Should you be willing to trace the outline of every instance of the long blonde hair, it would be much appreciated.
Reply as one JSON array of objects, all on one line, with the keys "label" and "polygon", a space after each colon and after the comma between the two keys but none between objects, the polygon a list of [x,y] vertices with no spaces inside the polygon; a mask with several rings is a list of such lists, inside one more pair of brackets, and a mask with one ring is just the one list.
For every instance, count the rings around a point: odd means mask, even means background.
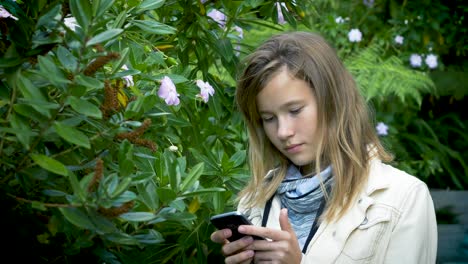
[{"label": "long blonde hair", "polygon": [[[262,206],[275,192],[285,175],[289,160],[276,149],[265,135],[256,104],[256,96],[284,66],[292,76],[308,83],[316,99],[318,112],[317,136],[319,143],[316,150],[315,170],[318,174],[321,167],[331,165],[335,182],[328,198],[327,209],[323,217],[329,221],[337,219],[345,213],[362,189],[368,178],[371,156],[368,148],[372,146],[372,154],[385,161],[389,161],[393,158],[385,151],[378,138],[370,118],[370,112],[351,75],[346,69],[333,48],[319,35],[307,32],[290,32],[273,36],[259,47],[245,59],[244,69],[237,82],[236,98],[237,104],[244,117],[249,135],[249,163],[252,175],[251,180],[238,196],[245,199],[247,207]],[[265,177],[269,171],[276,168],[273,177]]]}]

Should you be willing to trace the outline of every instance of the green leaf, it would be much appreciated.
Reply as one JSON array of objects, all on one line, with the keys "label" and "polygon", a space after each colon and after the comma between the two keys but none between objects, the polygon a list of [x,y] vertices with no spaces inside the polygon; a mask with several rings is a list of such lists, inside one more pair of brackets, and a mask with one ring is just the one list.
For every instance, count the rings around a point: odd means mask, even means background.
[{"label": "green leaf", "polygon": [[162,35],[167,34],[174,34],[176,31],[176,29],[170,26],[156,21],[146,20],[135,20],[131,22],[131,23],[138,27],[142,30],[149,33]]},{"label": "green leaf", "polygon": [[46,28],[50,28],[54,26],[57,22],[57,19],[54,19],[61,14],[60,13],[61,8],[59,4],[57,4],[46,13],[42,15],[41,16],[37,22],[35,26],[36,28],[40,28],[45,26]]},{"label": "green leaf", "polygon": [[120,145],[118,156],[119,174],[121,177],[125,177],[129,176],[134,172],[135,168],[135,164],[133,160],[134,147],[128,140],[124,140]]},{"label": "green leaf", "polygon": [[118,197],[121,194],[126,191],[132,182],[132,178],[130,177],[124,177],[119,184],[115,189],[110,195],[111,199],[112,198]]},{"label": "green leaf", "polygon": [[138,12],[140,12],[148,10],[152,10],[156,9],[160,7],[164,4],[165,0],[145,0],[136,8],[138,8]]},{"label": "green leaf", "polygon": [[85,87],[90,88],[88,91],[96,89],[100,89],[104,87],[104,83],[94,78],[82,75],[77,75],[75,78],[76,83]]},{"label": "green leaf", "polygon": [[32,207],[32,208],[43,211],[47,211],[47,209],[45,205],[44,204],[44,203],[36,201],[33,201],[31,205]]},{"label": "green leaf", "polygon": [[85,32],[87,31],[92,15],[92,9],[89,0],[79,0],[81,1],[74,0],[70,0],[69,2],[70,10],[72,14],[76,19],[77,22]]},{"label": "green leaf", "polygon": [[57,49],[57,56],[60,62],[67,70],[72,71],[76,70],[78,62],[77,61],[77,60],[69,50],[62,46],[59,46]]},{"label": "green leaf", "polygon": [[125,213],[120,215],[119,218],[121,218],[124,220],[134,222],[143,222],[152,220],[156,218],[156,216],[154,213],[144,212],[128,212],[130,213]]},{"label": "green leaf", "polygon": [[67,141],[73,144],[84,147],[88,149],[90,148],[90,143],[89,139],[85,134],[78,130],[72,127],[59,122],[55,122],[54,127],[56,131],[60,136],[61,137]]},{"label": "green leaf", "polygon": [[76,176],[73,172],[71,172],[67,175],[69,175],[69,180],[75,195],[76,195],[79,197],[80,201],[84,202],[86,201],[86,197],[85,190],[80,184],[77,177]]},{"label": "green leaf", "polygon": [[180,189],[182,192],[187,190],[188,189],[193,186],[193,185],[199,178],[202,174],[204,169],[204,163],[202,162],[194,166],[181,184]]},{"label": "green leaf", "polygon": [[114,0],[101,0],[98,9],[96,10],[98,11],[92,12],[96,14],[96,17],[101,17],[104,13],[106,11],[114,4]]},{"label": "green leaf", "polygon": [[244,164],[246,157],[246,152],[245,150],[241,150],[237,152],[229,159],[229,160],[233,162],[233,167],[237,167],[242,165],[243,164]]},{"label": "green leaf", "polygon": [[154,182],[152,181],[148,181],[148,182],[136,185],[140,198],[144,203],[151,211],[155,211],[158,207],[159,202],[159,198],[157,192],[155,192],[156,186]]},{"label": "green leaf", "polygon": [[[31,138],[35,135],[30,127],[26,121],[22,118],[14,113],[13,113],[10,118],[10,124],[12,128],[13,131],[9,132],[15,135],[18,140],[23,146],[25,149],[29,150],[30,148]],[[6,129],[6,127],[1,127],[2,129]]]},{"label": "green leaf", "polygon": [[16,66],[22,63],[24,61],[20,58],[18,57],[14,57],[12,58],[0,58],[0,68],[7,68]]},{"label": "green leaf", "polygon": [[233,48],[230,40],[226,38],[222,39],[219,39],[214,45],[217,49],[218,54],[222,57],[227,61],[230,62],[233,58],[234,57]]},{"label": "green leaf", "polygon": [[78,208],[73,208],[70,207],[66,208],[59,208],[60,211],[68,221],[77,226],[86,229],[93,230],[95,229],[94,225],[86,214],[87,213],[81,212],[83,211]]},{"label": "green leaf", "polygon": [[111,28],[121,28],[123,25],[125,21],[127,14],[127,10],[123,10],[114,20],[112,25]]},{"label": "green leaf", "polygon": [[161,188],[156,188],[157,193],[160,199],[164,204],[168,204],[176,198],[177,196],[176,194],[172,189],[164,187],[163,188],[159,187]]},{"label": "green leaf", "polygon": [[116,37],[124,31],[123,29],[115,28],[114,29],[110,29],[99,34],[90,39],[86,44],[87,47],[106,41]]},{"label": "green leaf", "polygon": [[225,190],[227,189],[215,187],[213,188],[199,189],[199,190],[191,192],[188,192],[181,195],[183,197],[197,196],[203,194],[214,193],[227,191]]},{"label": "green leaf", "polygon": [[41,92],[39,88],[32,83],[29,79],[25,77],[21,74],[19,74],[17,84],[19,89],[23,95],[26,99],[43,101],[47,101],[45,97]]},{"label": "green leaf", "polygon": [[114,67],[111,73],[111,74],[115,74],[118,70],[120,70],[125,63],[128,57],[129,52],[129,48],[127,47],[120,52],[120,56],[118,60],[114,65]]},{"label": "green leaf", "polygon": [[81,114],[92,117],[100,119],[102,118],[102,113],[98,107],[91,103],[85,100],[72,96],[71,95],[68,99],[71,106],[74,110]]},{"label": "green leaf", "polygon": [[44,155],[40,154],[32,154],[30,155],[34,162],[40,166],[41,167],[51,172],[61,175],[66,176],[68,175],[68,171],[65,166],[65,165],[58,161],[54,159]]}]

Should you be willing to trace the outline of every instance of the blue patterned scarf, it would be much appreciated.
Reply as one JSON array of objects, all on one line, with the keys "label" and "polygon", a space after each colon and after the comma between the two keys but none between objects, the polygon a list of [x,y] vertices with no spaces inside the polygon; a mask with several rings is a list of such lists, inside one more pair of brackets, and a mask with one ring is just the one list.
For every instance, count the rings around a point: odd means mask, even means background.
[{"label": "blue patterned scarf", "polygon": [[329,166],[320,173],[320,178],[316,175],[309,177],[303,177],[298,168],[293,165],[290,165],[287,170],[286,177],[280,185],[277,192],[281,200],[281,208],[288,208],[288,214],[290,222],[295,232],[302,249],[309,235],[312,226],[317,216],[317,212],[324,195],[320,187],[320,181],[323,182],[327,190],[329,190],[333,181],[331,165]]}]

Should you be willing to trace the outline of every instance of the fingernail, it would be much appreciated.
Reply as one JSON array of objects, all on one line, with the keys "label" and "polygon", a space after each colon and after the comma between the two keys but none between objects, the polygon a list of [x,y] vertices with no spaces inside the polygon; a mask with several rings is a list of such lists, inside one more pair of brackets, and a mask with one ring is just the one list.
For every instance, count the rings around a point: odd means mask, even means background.
[{"label": "fingernail", "polygon": [[246,252],[247,256],[249,257],[253,257],[254,255],[254,251],[252,250],[250,250]]},{"label": "fingernail", "polygon": [[241,226],[238,227],[238,231],[241,232],[242,232],[246,231],[245,227],[241,225]]},{"label": "fingernail", "polygon": [[253,238],[250,236],[247,236],[243,237],[243,240],[248,243],[249,243],[253,242]]}]

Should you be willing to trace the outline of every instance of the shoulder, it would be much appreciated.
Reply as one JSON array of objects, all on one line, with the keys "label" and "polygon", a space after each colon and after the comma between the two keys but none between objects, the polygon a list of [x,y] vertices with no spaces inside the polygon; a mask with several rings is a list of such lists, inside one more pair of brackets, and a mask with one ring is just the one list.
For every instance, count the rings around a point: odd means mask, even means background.
[{"label": "shoulder", "polygon": [[411,175],[404,171],[387,164],[382,163],[380,160],[373,160],[371,166],[368,183],[365,190],[366,194],[381,202],[386,203],[391,206],[397,208],[401,208],[408,199],[429,199],[430,196],[428,188],[426,184],[415,176]]}]

